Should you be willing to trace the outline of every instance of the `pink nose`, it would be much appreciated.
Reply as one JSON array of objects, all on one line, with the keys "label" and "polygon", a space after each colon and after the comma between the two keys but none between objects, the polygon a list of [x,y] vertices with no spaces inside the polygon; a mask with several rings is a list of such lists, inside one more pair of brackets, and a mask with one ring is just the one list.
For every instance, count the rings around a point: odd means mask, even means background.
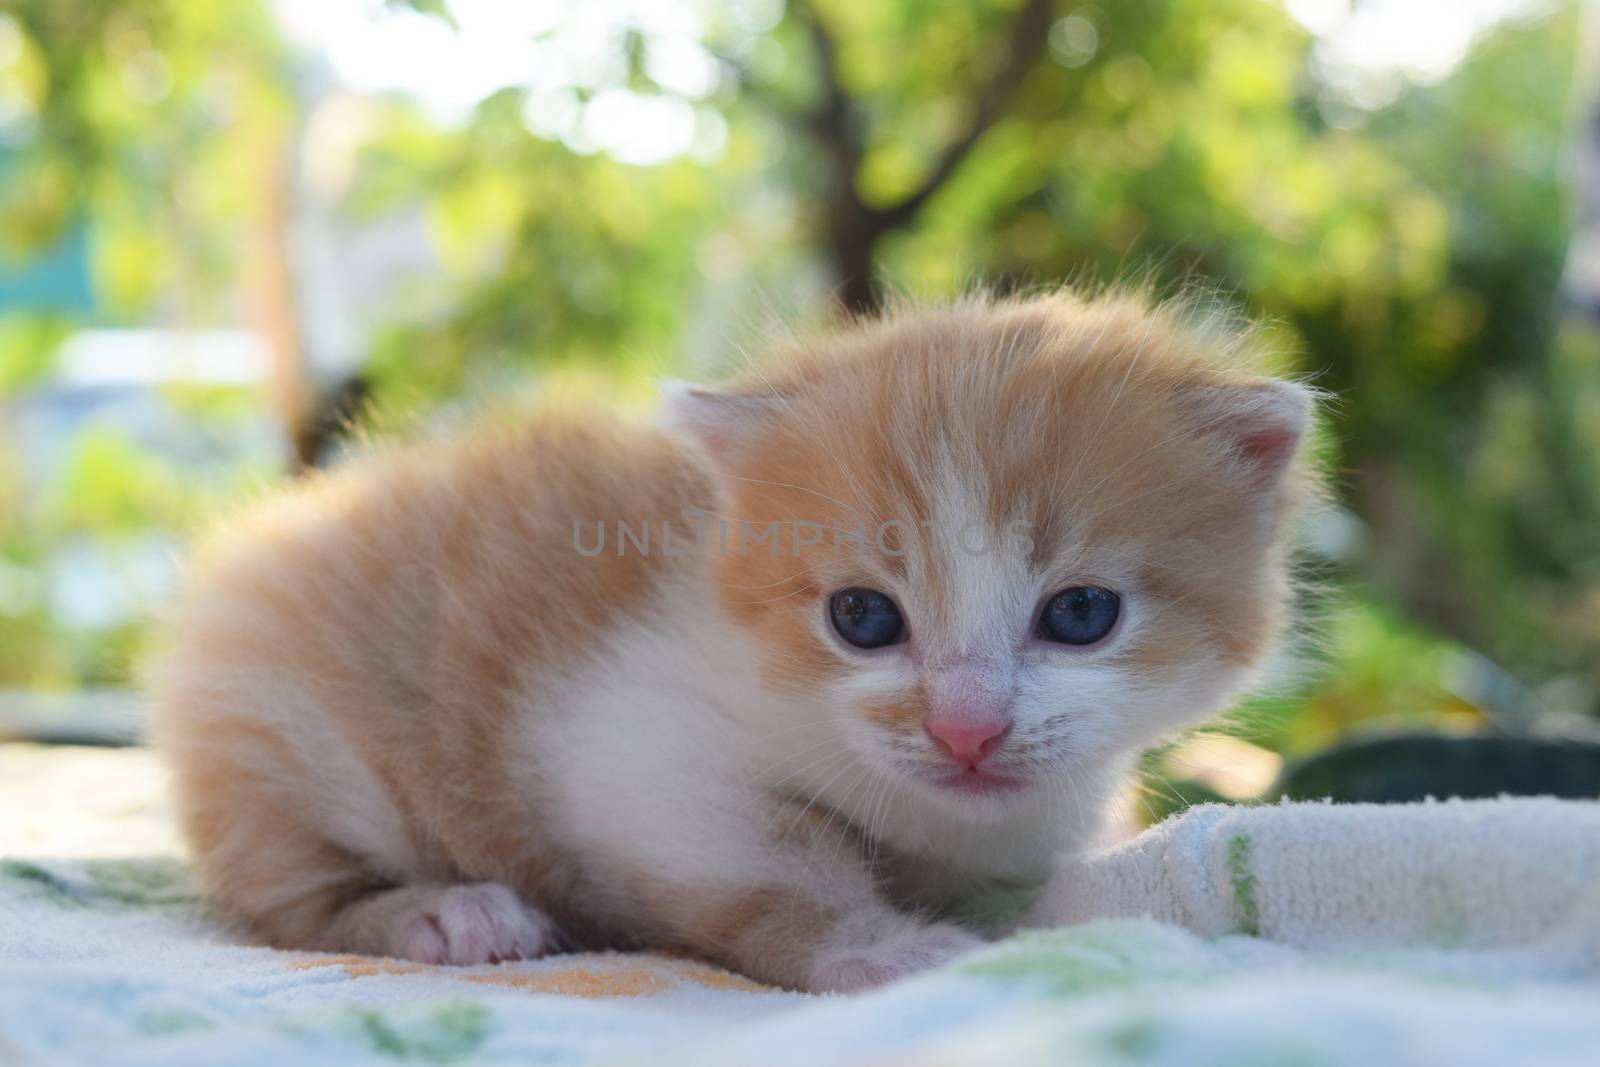
[{"label": "pink nose", "polygon": [[955,760],[963,766],[975,766],[996,749],[1011,730],[1011,723],[999,718],[967,719],[951,719],[931,718],[925,722],[925,728],[931,738]]}]

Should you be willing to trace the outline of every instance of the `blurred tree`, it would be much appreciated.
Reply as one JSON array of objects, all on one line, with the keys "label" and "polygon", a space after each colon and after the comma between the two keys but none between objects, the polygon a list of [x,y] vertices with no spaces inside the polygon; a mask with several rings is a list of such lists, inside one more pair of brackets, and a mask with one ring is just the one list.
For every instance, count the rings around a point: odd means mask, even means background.
[{"label": "blurred tree", "polygon": [[1569,314],[1581,324],[1591,328],[1600,327],[1600,9],[1591,3],[1584,9],[1578,49],[1579,63],[1573,82],[1574,121],[1576,130],[1572,169],[1576,198],[1573,238],[1564,276],[1564,286]]},{"label": "blurred tree", "polygon": [[9,0],[3,11],[16,53],[0,74],[11,156],[0,200],[0,246],[16,257],[50,248],[75,221],[91,220],[91,257],[98,316],[111,321],[148,319],[152,309],[168,320],[204,324],[228,317],[222,302],[251,258],[241,246],[243,223],[263,211],[254,181],[264,145],[279,141],[292,113],[275,32],[259,5],[251,0],[206,5],[178,0]]},{"label": "blurred tree", "polygon": [[[227,322],[241,312],[268,345],[273,403],[302,466],[311,461],[301,430],[312,414],[290,278],[288,168],[294,109],[287,59],[263,8],[253,0],[206,5],[178,0],[15,0],[5,13],[17,32],[18,55],[2,76],[13,122],[21,132],[0,202],[0,244],[18,258],[49,248],[85,219],[92,219],[93,303],[80,314],[112,323],[159,318],[177,325],[202,326]],[[241,295],[245,308],[228,306]]]},{"label": "blurred tree", "polygon": [[62,621],[58,580],[93,545],[109,576],[137,583],[144,557],[129,549],[140,536],[185,529],[222,494],[215,479],[180,469],[121,435],[93,425],[57,455],[23,454],[11,434],[11,398],[49,380],[59,345],[80,325],[232,326],[241,314],[235,302],[254,263],[246,235],[263,225],[258,163],[265,145],[281,144],[293,114],[274,28],[254,0],[212,5],[173,0],[8,0],[0,5],[0,264],[0,279],[16,276],[39,262],[65,261],[73,268],[72,300],[41,300],[11,291],[0,302],[0,684],[39,687],[126,682],[146,621],[135,617],[85,629]]},{"label": "blurred tree", "polygon": [[696,248],[717,215],[717,194],[698,165],[683,160],[652,168],[630,167],[601,154],[583,155],[531,133],[524,118],[525,93],[508,89],[480,103],[467,125],[455,130],[436,128],[408,109],[396,107],[365,151],[362,172],[347,202],[349,210],[368,218],[421,203],[441,257],[439,276],[420,280],[404,311],[376,336],[366,372],[378,392],[374,403],[414,408],[460,392],[475,380],[480,387],[500,388],[504,381],[474,379],[475,372],[500,376],[531,363],[617,368],[631,359],[659,358],[682,329],[697,290]]},{"label": "blurred tree", "polygon": [[[977,46],[964,34],[965,56],[945,56],[958,61],[955,68],[988,65],[970,88],[938,87],[938,96],[918,95],[919,106],[953,114],[960,127],[933,150],[921,173],[909,185],[898,175],[874,189],[866,169],[869,152],[884,139],[882,131],[872,128],[869,109],[854,83],[881,83],[881,76],[845,55],[858,41],[893,40],[901,56],[918,56],[931,42],[915,39],[917,27],[928,24],[922,4],[853,6],[849,20],[818,9],[812,0],[794,0],[790,7],[810,46],[815,84],[808,105],[787,100],[780,88],[739,67],[745,91],[814,143],[824,174],[820,204],[830,264],[841,303],[852,314],[869,314],[880,308],[879,247],[887,236],[910,227],[1003,113],[1044,52],[1056,6],[1053,0],[1026,0],[1015,13],[1003,12],[1011,21],[1002,34],[980,25]],[[938,69],[946,77],[951,69],[923,61],[903,67],[914,71],[897,88],[900,92],[933,90],[917,74]],[[965,13],[972,22],[995,22],[996,13],[976,5]],[[849,33],[842,39],[830,25],[837,18]],[[910,146],[898,142],[892,150],[903,152]],[[884,185],[907,185],[902,189],[883,189]],[[945,25],[945,40],[954,39]]]}]

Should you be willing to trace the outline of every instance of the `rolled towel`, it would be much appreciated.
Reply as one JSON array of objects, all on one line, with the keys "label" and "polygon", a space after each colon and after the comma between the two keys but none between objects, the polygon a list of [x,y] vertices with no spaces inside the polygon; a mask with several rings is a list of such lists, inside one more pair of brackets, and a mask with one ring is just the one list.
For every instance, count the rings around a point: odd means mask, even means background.
[{"label": "rolled towel", "polygon": [[1068,863],[1023,921],[1024,926],[1060,926],[1099,918],[1146,916],[1188,928],[1201,936],[1250,935],[1309,949],[1423,947],[1532,953],[1564,972],[1600,972],[1600,803],[1542,798],[1502,798],[1393,805],[1290,802],[1261,806],[1203,805],[1181,812],[1133,839]]}]

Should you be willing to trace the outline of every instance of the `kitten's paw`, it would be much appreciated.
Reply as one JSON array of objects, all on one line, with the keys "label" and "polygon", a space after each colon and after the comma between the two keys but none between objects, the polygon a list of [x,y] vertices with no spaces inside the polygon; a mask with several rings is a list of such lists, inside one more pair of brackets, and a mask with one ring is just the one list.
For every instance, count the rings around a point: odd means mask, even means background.
[{"label": "kitten's paw", "polygon": [[865,945],[824,951],[812,966],[812,991],[850,993],[878,987],[918,972],[936,967],[983,945],[982,939],[955,926],[945,924],[922,926],[908,925]]},{"label": "kitten's paw", "polygon": [[397,938],[403,955],[409,959],[432,964],[472,965],[538,957],[552,951],[557,938],[553,922],[539,910],[524,904],[510,888],[492,883],[444,887],[429,904],[403,919]]}]

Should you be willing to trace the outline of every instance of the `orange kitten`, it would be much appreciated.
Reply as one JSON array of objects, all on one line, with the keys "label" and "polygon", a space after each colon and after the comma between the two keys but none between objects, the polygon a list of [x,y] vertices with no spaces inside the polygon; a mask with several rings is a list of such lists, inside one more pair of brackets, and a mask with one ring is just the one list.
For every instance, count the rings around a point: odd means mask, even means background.
[{"label": "orange kitten", "polygon": [[1087,841],[1139,748],[1220,709],[1247,684],[1272,643],[1286,596],[1285,528],[1309,481],[1297,459],[1311,404],[1308,390],[1245,369],[1247,338],[1209,336],[1133,299],[1063,297],[903,312],[789,349],[752,377],[717,390],[674,389],[666,429],[555,411],[459,439],[391,450],[285,492],[225,530],[198,559],[154,683],[158,738],[172,765],[182,823],[213,901],[272,944],[471,965],[581,946],[686,950],[769,982],[810,990],[856,990],[941,962],[979,943],[955,916],[979,892],[1041,883],[1061,853]]}]

